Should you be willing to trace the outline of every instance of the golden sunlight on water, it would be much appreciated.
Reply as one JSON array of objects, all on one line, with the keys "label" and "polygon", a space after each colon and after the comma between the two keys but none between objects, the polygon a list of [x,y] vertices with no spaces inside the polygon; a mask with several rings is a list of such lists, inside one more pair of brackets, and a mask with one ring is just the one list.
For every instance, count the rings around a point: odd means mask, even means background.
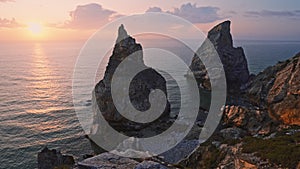
[{"label": "golden sunlight on water", "polygon": [[[57,89],[59,88],[59,84],[56,82],[56,78],[52,77],[56,76],[52,69],[50,62],[50,58],[45,52],[42,45],[38,43],[35,43],[32,48],[31,63],[30,69],[31,75],[30,80],[26,88],[28,89],[27,95],[34,101],[31,107],[25,111],[30,116],[42,115],[43,114],[52,117],[56,115],[53,113],[59,113],[59,110],[65,109],[62,106],[58,107],[53,103],[54,100],[58,100]],[[59,121],[54,118],[53,120],[38,122],[23,123],[23,126],[38,133],[45,133],[58,131],[65,126]],[[40,140],[41,144],[44,142]]]},{"label": "golden sunlight on water", "polygon": [[51,68],[51,66],[49,62],[49,59],[44,51],[41,44],[37,43],[35,43],[33,49],[31,58],[32,60],[31,62],[32,64],[30,73],[32,74],[30,82],[28,87],[30,88],[28,95],[32,97],[36,100],[43,100],[39,105],[35,105],[36,110],[32,109],[30,113],[39,113],[48,112],[46,111],[42,111],[40,110],[51,109],[51,105],[50,101],[52,100],[56,100],[58,96],[57,96],[55,92],[56,91],[55,89],[59,87],[59,86],[51,76],[55,76]]},{"label": "golden sunlight on water", "polygon": [[84,133],[77,119],[72,102],[72,74],[77,55],[82,44],[80,43],[44,43],[46,42],[36,43],[9,43],[1,44],[0,63],[1,76],[0,91],[0,148],[0,168],[36,168],[36,154],[46,145],[50,148],[54,148],[79,156],[91,151],[88,140],[84,138]]}]

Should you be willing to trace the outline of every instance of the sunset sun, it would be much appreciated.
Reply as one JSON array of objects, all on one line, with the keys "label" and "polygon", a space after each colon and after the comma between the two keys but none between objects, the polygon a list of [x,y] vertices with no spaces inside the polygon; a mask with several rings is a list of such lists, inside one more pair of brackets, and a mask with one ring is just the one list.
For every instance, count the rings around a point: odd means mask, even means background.
[{"label": "sunset sun", "polygon": [[42,34],[43,28],[43,26],[39,23],[29,23],[28,25],[28,29],[32,35],[38,36]]}]

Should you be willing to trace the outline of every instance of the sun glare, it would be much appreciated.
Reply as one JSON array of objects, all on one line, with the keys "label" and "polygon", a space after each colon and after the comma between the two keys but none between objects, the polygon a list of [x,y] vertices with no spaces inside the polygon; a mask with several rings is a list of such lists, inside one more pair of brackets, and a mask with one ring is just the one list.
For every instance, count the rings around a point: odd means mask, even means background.
[{"label": "sun glare", "polygon": [[28,29],[33,35],[37,36],[42,34],[43,27],[42,26],[40,23],[29,23],[28,25]]}]

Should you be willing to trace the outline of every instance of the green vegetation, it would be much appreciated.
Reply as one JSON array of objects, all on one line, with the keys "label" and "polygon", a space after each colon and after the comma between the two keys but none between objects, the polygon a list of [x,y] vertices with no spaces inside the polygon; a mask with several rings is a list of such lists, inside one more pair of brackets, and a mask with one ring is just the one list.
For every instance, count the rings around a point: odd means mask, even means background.
[{"label": "green vegetation", "polygon": [[210,144],[206,146],[199,147],[198,151],[190,156],[189,160],[185,161],[182,161],[180,165],[182,166],[181,168],[189,169],[191,168],[192,169],[217,168],[218,164],[223,160],[226,154],[223,152],[217,149],[214,145]]},{"label": "green vegetation", "polygon": [[267,159],[272,163],[279,165],[283,167],[292,168],[296,168],[298,164],[300,161],[300,132],[299,132],[292,135],[282,135],[275,137],[277,138],[266,139],[266,140],[259,138],[247,137],[243,139],[244,144],[243,142],[242,151],[244,153],[254,153],[259,157],[263,159]]},{"label": "green vegetation", "polygon": [[226,144],[230,146],[236,145],[237,144],[241,142],[243,140],[239,139],[227,139],[223,141],[222,144]]}]

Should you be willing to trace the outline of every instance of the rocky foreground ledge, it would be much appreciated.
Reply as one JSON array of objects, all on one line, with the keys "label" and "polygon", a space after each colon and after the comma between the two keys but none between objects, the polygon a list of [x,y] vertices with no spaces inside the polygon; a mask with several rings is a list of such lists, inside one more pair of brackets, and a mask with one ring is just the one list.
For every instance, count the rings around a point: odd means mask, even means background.
[{"label": "rocky foreground ledge", "polygon": [[[147,159],[134,159],[122,157],[106,152],[76,163],[72,161],[70,156],[64,156],[54,150],[45,149],[39,155],[39,169],[66,168],[91,169],[121,168],[146,169],[185,168],[201,169],[210,168],[230,169],[235,168],[288,168],[293,169],[300,168],[300,53],[292,58],[269,67],[257,75],[249,75],[246,58],[242,48],[234,48],[230,31],[230,20],[216,26],[209,32],[208,37],[217,51],[224,66],[228,87],[227,101],[223,111],[223,117],[218,128],[208,141],[200,145],[197,141],[197,136],[201,129],[203,119],[198,119],[195,126],[187,137],[176,147],[177,151],[172,151]],[[108,120],[112,122],[116,129],[126,130],[129,135],[135,135],[138,130],[132,129],[132,125],[118,116],[108,93],[111,74],[115,69],[116,65],[129,54],[141,48],[140,44],[136,44],[134,39],[128,35],[121,25],[118,36],[124,36],[128,39],[116,45],[106,72],[105,78],[97,84],[95,89],[98,94],[97,104],[103,110]],[[155,74],[159,82],[155,84],[145,82],[145,77],[137,80],[137,86],[144,86],[147,92],[132,90],[133,97],[137,101],[141,98],[147,98],[150,90],[156,87],[160,87],[165,91],[166,81],[156,72],[151,70],[151,74]],[[209,78],[202,64],[194,57],[191,67],[192,73],[196,76],[199,86],[209,90]],[[165,118],[152,125],[144,126],[140,128],[142,134],[146,134],[153,129],[154,135],[168,126],[169,109],[165,109]],[[148,100],[142,102],[135,102],[136,106],[142,109],[147,107]],[[205,118],[205,108],[201,107],[198,115]],[[167,125],[157,130],[155,126],[160,123]],[[138,61],[142,61],[142,57],[138,57]]]}]

